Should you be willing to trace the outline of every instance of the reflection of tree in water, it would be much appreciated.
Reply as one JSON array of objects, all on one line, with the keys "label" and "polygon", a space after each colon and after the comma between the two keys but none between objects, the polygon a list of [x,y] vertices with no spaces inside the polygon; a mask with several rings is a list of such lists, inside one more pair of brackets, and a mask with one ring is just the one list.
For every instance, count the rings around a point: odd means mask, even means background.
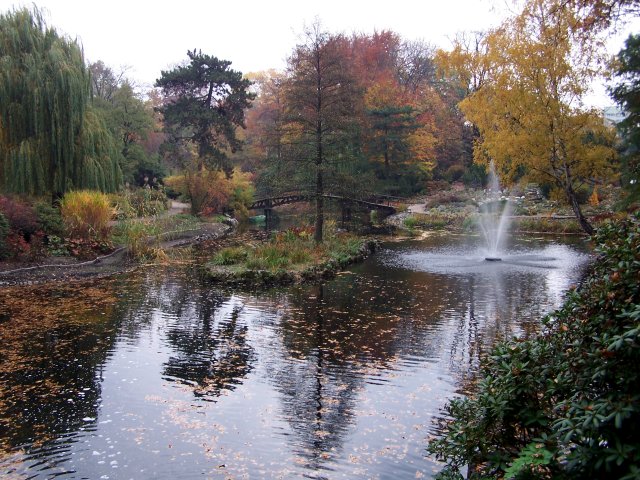
[{"label": "reflection of tree in water", "polygon": [[166,332],[167,344],[176,351],[164,365],[164,375],[168,380],[180,382],[194,387],[195,394],[206,398],[219,395],[222,389],[232,389],[251,371],[254,354],[252,347],[247,342],[248,327],[239,321],[240,309],[234,309],[230,314],[230,318],[216,321],[216,315],[229,300],[229,296],[211,288],[211,284],[183,271],[174,271],[169,275],[152,274],[145,276],[132,276],[131,284],[123,294],[119,308],[119,331],[123,337],[136,338],[142,329],[151,327],[154,314],[160,314],[166,318],[177,319],[168,325]]},{"label": "reflection of tree in water", "polygon": [[176,351],[164,365],[164,376],[170,380],[174,380],[194,387],[195,396],[208,398],[218,396],[225,389],[233,390],[251,370],[255,355],[253,349],[247,341],[248,327],[239,321],[241,307],[234,307],[228,319],[216,322],[216,313],[227,299],[214,293],[209,289],[200,289],[196,296],[185,295],[177,298],[173,297],[173,313],[177,314],[178,321],[167,330],[166,334],[168,342]]},{"label": "reflection of tree in water", "polygon": [[[424,287],[406,276],[402,278],[379,278],[368,276],[351,276],[339,278],[325,285],[323,305],[325,318],[331,337],[330,351],[341,361],[356,361],[358,365],[385,369],[387,363],[396,362],[398,354],[410,354],[422,357],[428,356],[439,350],[439,343],[432,338],[435,321],[446,304],[441,298],[444,294],[439,290],[425,295]],[[308,307],[308,294],[305,290],[292,294],[293,310],[299,310],[302,314],[283,325],[284,342],[293,354],[308,351],[310,337],[304,333],[308,326],[304,321],[300,321]]]},{"label": "reflection of tree in water", "polygon": [[[249,372],[253,352],[246,342],[247,327],[238,322],[239,310],[214,325],[214,313],[226,299],[209,288],[174,271],[172,275],[139,275],[67,285],[6,288],[0,291],[0,345],[0,459],[9,450],[21,447],[29,459],[37,460],[42,457],[48,468],[64,465],[77,434],[82,430],[91,431],[97,421],[101,395],[101,369],[118,341],[136,342],[142,331],[152,327],[154,315],[160,314],[180,319],[170,332],[170,343],[178,352],[167,366],[168,374],[192,383],[197,382],[208,394],[237,383]],[[205,375],[198,372],[198,359],[207,356]],[[196,373],[189,371],[193,359]]]},{"label": "reflection of tree in water", "polygon": [[545,291],[537,276],[519,276],[517,282],[510,278],[484,278],[446,276],[404,271],[380,276],[344,276],[314,290],[295,288],[288,297],[289,304],[280,323],[279,332],[288,356],[273,376],[282,395],[282,412],[295,434],[293,440],[308,463],[308,468],[330,468],[328,461],[342,445],[347,434],[353,427],[353,420],[365,383],[377,382],[381,371],[397,368],[399,363],[442,358],[442,348],[450,348],[449,369],[464,384],[471,370],[475,370],[487,348],[499,339],[517,333],[530,336],[533,322],[521,322],[521,317],[538,319],[533,310],[543,308],[537,300]]},{"label": "reflection of tree in water", "polygon": [[431,314],[439,308],[422,299],[422,292],[408,289],[405,279],[372,278],[367,276],[344,276],[322,286],[292,289],[288,299],[290,303],[280,323],[279,330],[287,357],[274,366],[275,372],[271,373],[282,396],[282,413],[296,435],[292,438],[300,455],[308,462],[307,467],[313,469],[328,468],[332,457],[338,457],[346,435],[352,430],[357,407],[361,401],[365,383],[376,383],[380,381],[380,372],[388,370],[403,356],[428,356],[440,347],[432,334]]},{"label": "reflection of tree in water", "polygon": [[161,312],[178,316],[182,316],[182,309],[190,308],[192,299],[198,295],[201,289],[199,284],[187,275],[185,270],[171,271],[170,275],[155,270],[147,272],[135,272],[138,274],[128,276],[121,289],[116,314],[120,336],[124,338],[134,339],[139,336],[140,332],[152,325],[154,312]]},{"label": "reflection of tree in water", "polygon": [[97,287],[90,283],[71,286],[59,285],[31,287],[22,286],[19,290],[5,289],[0,302],[6,321],[0,324],[0,341],[2,348],[0,355],[0,447],[9,449],[20,445],[32,459],[46,457],[49,468],[63,461],[66,454],[66,445],[74,440],[66,435],[56,441],[57,437],[69,432],[76,432],[80,427],[89,428],[96,419],[101,391],[99,369],[106,359],[116,339],[116,333],[109,320],[109,315],[116,300],[113,285],[106,281]]},{"label": "reflection of tree in water", "polygon": [[[274,373],[276,387],[283,396],[283,414],[296,436],[298,446],[297,453],[308,461],[307,467],[316,470],[331,456],[331,452],[341,447],[342,439],[351,426],[355,408],[357,391],[363,380],[361,376],[356,375],[346,366],[343,351],[336,348],[336,340],[333,334],[331,322],[325,319],[324,286],[320,285],[314,288],[315,295],[298,297],[300,309],[289,318],[282,318],[282,326],[295,325],[295,335],[284,335],[292,342],[286,347],[295,358],[279,363],[280,370]],[[303,352],[297,348],[304,348]]]}]

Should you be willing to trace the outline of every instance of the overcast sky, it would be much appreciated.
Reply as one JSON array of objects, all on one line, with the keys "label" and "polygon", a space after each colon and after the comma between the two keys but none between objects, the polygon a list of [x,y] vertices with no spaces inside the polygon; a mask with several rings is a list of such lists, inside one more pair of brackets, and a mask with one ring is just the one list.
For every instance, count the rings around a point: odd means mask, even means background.
[{"label": "overcast sky", "polygon": [[[186,59],[186,51],[196,48],[204,52],[232,62],[232,67],[245,73],[273,68],[282,69],[305,24],[310,24],[317,16],[328,31],[350,33],[354,31],[368,33],[385,29],[393,30],[405,39],[425,41],[447,49],[456,32],[478,30],[498,25],[508,14],[509,0],[279,0],[250,0],[240,1],[192,0],[156,1],[142,0],[34,0],[43,11],[48,24],[82,43],[88,62],[100,60],[115,70],[128,67],[127,75],[142,86],[151,86],[161,71]],[[32,5],[31,1],[0,0],[0,11],[5,12],[15,6]],[[610,43],[612,51],[620,50],[623,35]],[[601,92],[596,104],[610,104]]]}]

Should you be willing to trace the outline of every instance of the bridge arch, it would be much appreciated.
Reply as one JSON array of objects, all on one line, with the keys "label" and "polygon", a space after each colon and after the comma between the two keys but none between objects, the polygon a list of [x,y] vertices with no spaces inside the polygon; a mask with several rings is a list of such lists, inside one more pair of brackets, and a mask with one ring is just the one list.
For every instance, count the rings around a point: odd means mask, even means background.
[{"label": "bridge arch", "polygon": [[[269,210],[275,207],[300,202],[311,202],[317,197],[315,194],[295,193],[289,193],[255,200],[249,207],[250,211],[260,209],[265,210]],[[330,194],[323,194],[322,197],[331,200],[337,201],[344,205],[356,205],[373,210],[381,211],[388,214],[396,213],[396,208],[389,203],[379,203],[375,201],[348,197]]]}]

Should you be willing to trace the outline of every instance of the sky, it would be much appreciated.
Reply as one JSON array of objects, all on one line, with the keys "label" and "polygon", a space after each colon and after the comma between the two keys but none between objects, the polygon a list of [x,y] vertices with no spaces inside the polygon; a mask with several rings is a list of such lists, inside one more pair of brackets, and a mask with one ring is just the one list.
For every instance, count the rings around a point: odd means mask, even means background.
[{"label": "sky", "polygon": [[[5,12],[14,7],[37,5],[44,12],[47,23],[72,38],[77,38],[83,46],[86,59],[90,62],[101,60],[115,71],[126,69],[126,75],[142,88],[150,87],[162,72],[187,59],[186,50],[200,49],[204,52],[232,62],[232,68],[245,73],[269,69],[284,69],[287,57],[298,41],[303,28],[318,18],[327,31],[349,33],[354,32],[371,33],[375,30],[392,30],[407,40],[421,40],[446,49],[457,32],[483,30],[497,25],[509,15],[510,0],[246,0],[242,1],[196,0],[151,1],[147,0],[114,0],[98,2],[94,0],[0,0],[0,11]],[[597,86],[592,102],[596,106],[610,105],[602,86]],[[618,52],[627,34],[626,30],[610,42],[610,52]],[[640,20],[633,26],[640,27]]]}]

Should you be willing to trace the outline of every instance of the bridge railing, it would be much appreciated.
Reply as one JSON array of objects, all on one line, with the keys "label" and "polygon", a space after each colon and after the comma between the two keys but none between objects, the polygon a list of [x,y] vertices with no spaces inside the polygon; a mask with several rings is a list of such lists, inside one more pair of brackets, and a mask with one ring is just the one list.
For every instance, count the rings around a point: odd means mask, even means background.
[{"label": "bridge railing", "polygon": [[388,205],[402,203],[406,201],[406,198],[402,197],[395,196],[382,194],[373,194],[368,198],[378,200],[380,201],[377,203],[385,203]]},{"label": "bridge railing", "polygon": [[[343,197],[346,199],[360,200],[373,202],[375,199],[380,201],[375,203],[386,203],[390,205],[392,203],[401,203],[406,201],[406,198],[397,196],[382,194],[364,192],[356,196],[350,195],[346,195],[343,193],[325,192],[324,195],[331,197]],[[314,197],[315,193],[311,191],[289,191],[276,193],[266,196],[255,196],[253,202],[255,202],[278,198],[296,196],[303,196]]]}]

